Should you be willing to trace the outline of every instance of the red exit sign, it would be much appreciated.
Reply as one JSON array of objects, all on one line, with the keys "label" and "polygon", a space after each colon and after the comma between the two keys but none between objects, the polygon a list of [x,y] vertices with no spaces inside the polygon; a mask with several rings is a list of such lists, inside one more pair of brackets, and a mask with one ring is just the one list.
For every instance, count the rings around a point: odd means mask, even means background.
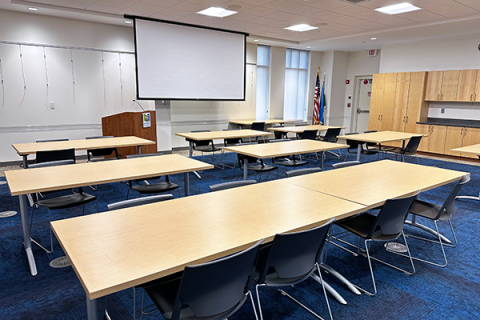
[{"label": "red exit sign", "polygon": [[377,52],[377,50],[375,49],[373,50],[368,50],[367,52],[367,56],[371,57],[372,56],[376,56]]}]

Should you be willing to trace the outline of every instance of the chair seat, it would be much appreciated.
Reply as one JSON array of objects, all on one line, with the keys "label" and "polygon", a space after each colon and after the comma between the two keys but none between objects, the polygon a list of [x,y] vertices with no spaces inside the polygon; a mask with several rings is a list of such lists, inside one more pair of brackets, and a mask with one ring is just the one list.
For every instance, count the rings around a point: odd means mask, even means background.
[{"label": "chair seat", "polygon": [[370,149],[362,149],[362,154],[369,155],[377,154],[379,151],[380,150]]},{"label": "chair seat", "polygon": [[[337,221],[335,224],[357,235],[362,238],[366,239],[371,228],[373,223],[375,222],[376,216],[368,213],[365,213],[348,219]],[[378,236],[376,231],[371,238],[374,240],[383,241],[390,240],[398,238],[398,235],[383,235],[379,229]]]},{"label": "chair seat", "polygon": [[174,190],[180,187],[176,184],[171,182],[161,182],[159,183],[152,184],[146,185],[140,185],[132,186],[131,190],[132,189],[138,192],[143,193],[155,193],[166,192]]},{"label": "chair seat", "polygon": [[[441,208],[441,205],[440,205],[419,200],[414,200],[414,201],[411,208],[410,209],[410,213],[426,218],[433,220],[435,220]],[[451,216],[446,213],[445,209],[441,215],[439,220],[450,220]]]},{"label": "chair seat", "polygon": [[253,166],[248,166],[247,169],[252,171],[259,172],[267,172],[272,171],[278,169],[278,167],[270,165],[251,165]]},{"label": "chair seat", "polygon": [[390,152],[400,154],[410,155],[414,155],[416,153],[409,152],[402,148],[392,148],[391,150],[387,150]]},{"label": "chair seat", "polygon": [[96,196],[84,193],[78,194],[72,194],[58,197],[54,198],[37,201],[37,205],[50,209],[59,209],[68,208],[84,204],[96,200]]},{"label": "chair seat", "polygon": [[194,150],[196,151],[203,152],[215,152],[223,150],[220,148],[210,146],[212,145],[208,145],[206,146],[195,146]]},{"label": "chair seat", "polygon": [[272,163],[276,164],[277,165],[290,166],[294,166],[294,167],[308,164],[308,162],[306,161],[302,161],[292,160],[285,158],[274,158],[273,160],[272,158]]}]

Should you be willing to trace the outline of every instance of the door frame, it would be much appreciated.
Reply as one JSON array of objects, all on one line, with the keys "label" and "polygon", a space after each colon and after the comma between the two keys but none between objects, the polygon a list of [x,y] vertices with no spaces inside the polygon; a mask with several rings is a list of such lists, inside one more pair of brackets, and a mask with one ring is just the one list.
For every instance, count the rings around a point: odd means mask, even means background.
[{"label": "door frame", "polygon": [[367,78],[368,79],[372,79],[372,83],[373,81],[373,74],[371,75],[363,75],[355,76],[354,79],[354,90],[352,103],[351,118],[351,125],[350,123],[351,132],[357,132],[357,118],[358,116],[357,111],[357,107],[359,104],[359,99],[360,85],[359,80]]}]

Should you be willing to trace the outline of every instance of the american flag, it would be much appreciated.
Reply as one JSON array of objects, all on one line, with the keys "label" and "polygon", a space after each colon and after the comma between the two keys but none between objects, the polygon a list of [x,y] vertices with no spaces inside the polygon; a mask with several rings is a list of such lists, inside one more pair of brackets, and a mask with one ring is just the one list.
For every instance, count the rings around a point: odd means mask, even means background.
[{"label": "american flag", "polygon": [[313,118],[313,123],[314,125],[318,125],[320,121],[320,86],[319,73],[317,72],[316,82],[314,95],[314,99]]}]

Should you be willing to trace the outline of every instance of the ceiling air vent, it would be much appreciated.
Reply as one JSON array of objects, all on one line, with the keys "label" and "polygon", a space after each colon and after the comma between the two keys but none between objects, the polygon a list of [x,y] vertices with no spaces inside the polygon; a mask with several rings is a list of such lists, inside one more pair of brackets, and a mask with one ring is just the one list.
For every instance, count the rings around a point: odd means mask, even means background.
[{"label": "ceiling air vent", "polygon": [[354,4],[362,2],[368,1],[370,0],[342,0],[345,2],[354,3]]}]

